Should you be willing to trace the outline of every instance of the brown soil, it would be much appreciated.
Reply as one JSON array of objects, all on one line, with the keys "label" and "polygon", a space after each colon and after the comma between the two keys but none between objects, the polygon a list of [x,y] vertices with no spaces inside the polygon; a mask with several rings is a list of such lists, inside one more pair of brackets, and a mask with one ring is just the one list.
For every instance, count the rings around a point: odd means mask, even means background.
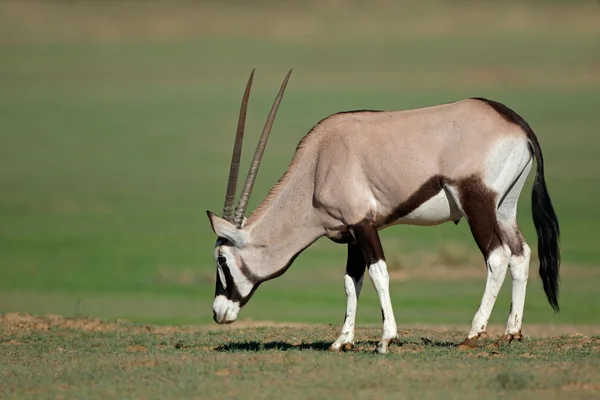
[{"label": "brown soil", "polygon": [[[126,321],[107,322],[99,319],[86,317],[72,318],[55,315],[41,316],[17,313],[6,313],[0,319],[0,333],[4,335],[15,334],[23,334],[33,331],[48,331],[56,329],[69,329],[85,331],[115,331],[136,333],[151,332],[161,334],[195,332],[205,332],[218,330],[227,331],[257,327],[298,328],[307,328],[320,326],[312,324],[291,323],[267,321],[241,320],[229,325],[166,326],[159,326],[139,325]],[[584,340],[591,340],[588,336],[600,336],[600,325],[548,324],[525,324],[523,331],[525,337],[546,338],[567,335]],[[401,335],[407,335],[418,332],[454,333],[467,332],[468,326],[457,326],[434,324],[414,324],[409,326],[402,326],[398,329]],[[490,325],[487,329],[491,339],[498,339],[504,332],[504,325]],[[19,341],[14,339],[3,343],[5,345],[20,345]],[[130,351],[144,351],[136,347]]]},{"label": "brown soil", "polygon": [[54,328],[71,329],[86,331],[110,331],[117,330],[123,326],[119,323],[105,322],[95,318],[68,318],[58,315],[35,316],[27,314],[15,313],[8,313],[3,315],[0,321],[0,329],[7,333],[15,333],[23,331],[46,331]]},{"label": "brown soil", "polygon": [[147,352],[147,348],[143,347],[145,346],[135,345],[137,346],[129,346],[127,349],[127,351],[132,353],[136,353],[138,352],[143,353]]}]

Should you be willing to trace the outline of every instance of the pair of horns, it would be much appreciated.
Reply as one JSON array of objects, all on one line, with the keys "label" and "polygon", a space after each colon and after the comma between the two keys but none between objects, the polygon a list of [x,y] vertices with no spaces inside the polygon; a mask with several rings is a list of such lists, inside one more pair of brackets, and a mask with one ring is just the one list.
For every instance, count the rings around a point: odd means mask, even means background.
[{"label": "pair of horns", "polygon": [[234,214],[233,205],[235,199],[244,132],[247,108],[250,92],[255,70],[253,69],[250,75],[243,97],[241,106],[231,162],[227,189],[223,211],[223,219],[232,223],[238,228],[240,228],[244,217],[245,211],[258,171],[261,161],[279,106],[292,71],[291,68],[286,76],[272,106],[263,130],[252,161],[239,201]]}]

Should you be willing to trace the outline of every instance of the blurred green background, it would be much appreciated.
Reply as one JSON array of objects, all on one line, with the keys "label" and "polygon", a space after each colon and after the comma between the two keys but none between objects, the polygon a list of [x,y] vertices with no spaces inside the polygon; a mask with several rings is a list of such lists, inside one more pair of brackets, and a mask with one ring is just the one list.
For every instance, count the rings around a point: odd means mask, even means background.
[{"label": "blurred green background", "polygon": [[[600,184],[600,5],[593,1],[363,1],[339,0],[305,1],[98,2],[72,1],[0,1],[0,312],[13,311],[122,318],[157,323],[194,324],[211,323],[215,268],[212,253],[215,239],[204,211],[221,212],[239,104],[248,73],[257,68],[249,112],[243,169],[247,166],[275,93],[288,68],[294,68],[249,206],[253,209],[285,170],[301,137],[318,121],[331,113],[351,109],[409,109],[481,95],[504,103],[522,115],[536,131],[545,153],[548,186],[562,227],[563,268],[561,314],[554,315],[543,294],[533,261],[524,322],[598,323],[600,280],[598,238]],[[483,293],[486,270],[465,222],[428,228],[397,226],[381,232],[393,277],[392,298],[399,325],[423,322],[468,326]],[[342,323],[345,309],[343,278],[346,249],[323,238],[299,256],[290,270],[281,278],[264,284],[240,315],[240,319]],[[358,309],[358,323],[379,323],[380,315],[376,293],[366,284]],[[520,197],[520,224],[533,249],[538,246],[530,215],[530,184]],[[508,276],[491,322],[504,323],[510,301],[510,280]]]}]

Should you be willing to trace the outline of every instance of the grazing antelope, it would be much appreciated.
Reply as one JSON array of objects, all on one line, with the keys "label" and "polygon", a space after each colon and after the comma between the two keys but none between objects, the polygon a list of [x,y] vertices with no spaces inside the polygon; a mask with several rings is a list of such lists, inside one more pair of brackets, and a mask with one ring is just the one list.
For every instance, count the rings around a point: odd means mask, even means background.
[{"label": "grazing antelope", "polygon": [[334,114],[320,121],[301,141],[287,170],[254,212],[246,219],[244,214],[277,111],[292,70],[285,78],[267,119],[236,209],[233,210],[249,94],[254,74],[253,69],[247,84],[241,106],[222,218],[207,212],[217,238],[214,254],[217,263],[216,286],[213,308],[214,320],[220,324],[233,322],[260,284],[283,274],[298,254],[322,236],[347,245],[347,261],[344,282],[347,299],[346,313],[341,335],[331,346],[331,351],[353,347],[357,304],[366,268],[378,294],[383,316],[383,336],[377,347],[378,353],[387,353],[389,344],[398,337],[389,291],[389,278],[378,230],[397,224],[429,226],[465,218],[487,265],[487,280],[482,300],[463,345],[475,347],[477,338],[486,335],[486,326],[508,268],[513,282],[511,309],[503,340],[520,339],[531,250],[520,232],[516,217],[518,199],[535,157],[537,164],[532,196],[532,214],[538,237],[539,271],[549,304],[558,312],[559,264],[559,226],[545,183],[543,158],[539,142],[529,125],[511,109],[497,102],[479,98],[406,111],[353,111]]}]

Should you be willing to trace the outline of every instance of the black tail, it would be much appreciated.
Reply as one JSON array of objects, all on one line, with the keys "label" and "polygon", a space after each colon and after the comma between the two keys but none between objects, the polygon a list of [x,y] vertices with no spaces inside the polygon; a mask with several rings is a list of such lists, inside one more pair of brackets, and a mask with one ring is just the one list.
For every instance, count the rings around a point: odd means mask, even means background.
[{"label": "black tail", "polygon": [[537,168],[532,190],[532,211],[533,221],[537,232],[538,242],[538,255],[540,262],[539,273],[543,283],[543,287],[549,302],[555,312],[559,312],[558,296],[559,292],[559,285],[560,255],[559,242],[560,230],[558,220],[552,205],[551,201],[547,188],[544,175],[544,161],[540,145],[533,131],[529,127],[528,135],[537,164]]}]

